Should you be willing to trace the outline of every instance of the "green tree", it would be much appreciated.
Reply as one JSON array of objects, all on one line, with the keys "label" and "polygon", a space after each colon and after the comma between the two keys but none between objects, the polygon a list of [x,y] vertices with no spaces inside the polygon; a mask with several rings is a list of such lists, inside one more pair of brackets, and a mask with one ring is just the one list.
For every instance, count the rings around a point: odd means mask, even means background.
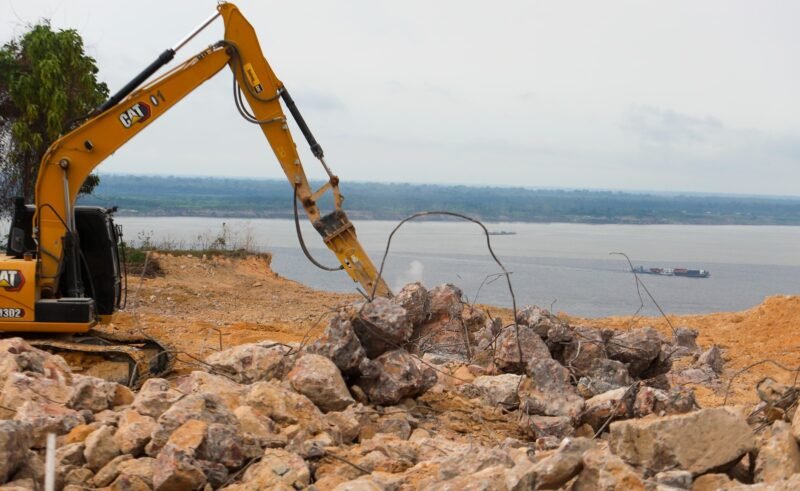
[{"label": "green tree", "polygon": [[[73,29],[54,31],[46,20],[32,26],[19,38],[6,43],[0,51],[0,216],[9,212],[11,199],[20,195],[28,202],[32,202],[36,177],[41,160],[48,147],[59,137],[69,131],[80,118],[102,103],[108,96],[107,85],[97,80],[98,69],[95,60],[86,54],[81,36]],[[88,193],[100,182],[97,176],[90,176],[84,184],[81,192]]]}]

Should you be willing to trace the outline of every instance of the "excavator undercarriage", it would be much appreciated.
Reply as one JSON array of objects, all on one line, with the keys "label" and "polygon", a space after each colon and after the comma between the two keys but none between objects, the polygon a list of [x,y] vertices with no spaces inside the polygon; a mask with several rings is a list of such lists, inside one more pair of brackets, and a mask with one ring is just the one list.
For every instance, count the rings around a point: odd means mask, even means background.
[{"label": "excavator undercarriage", "polygon": [[[33,302],[34,320],[13,321],[15,317],[23,319],[28,314],[25,308],[11,309],[2,328],[5,337],[23,334],[31,345],[63,357],[75,373],[90,375],[135,387],[148,378],[165,374],[171,369],[175,356],[161,343],[146,336],[132,336],[114,332],[97,321],[109,320],[114,311],[124,306],[126,295],[125,278],[120,259],[121,230],[113,222],[112,211],[97,207],[75,207],[75,225],[84,239],[78,246],[80,252],[77,267],[81,273],[83,297],[72,298],[61,295],[57,298],[41,298]],[[32,234],[33,207],[18,200],[15,206],[15,214],[5,256],[0,256],[0,270],[5,271],[6,282],[0,285],[0,296],[12,300],[12,292],[25,297],[26,273],[24,269],[3,269],[4,260],[10,264],[23,258],[23,264],[33,265],[37,253]]]}]

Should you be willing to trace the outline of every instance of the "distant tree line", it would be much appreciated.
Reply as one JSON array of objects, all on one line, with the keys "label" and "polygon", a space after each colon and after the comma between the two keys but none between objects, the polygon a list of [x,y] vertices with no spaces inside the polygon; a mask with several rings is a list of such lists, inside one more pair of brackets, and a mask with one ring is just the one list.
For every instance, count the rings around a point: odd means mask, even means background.
[{"label": "distant tree line", "polygon": [[[800,199],[785,198],[647,194],[609,191],[565,190],[348,182],[341,185],[345,200],[344,208],[352,218],[397,220],[416,212],[426,210],[445,210],[463,213],[488,221],[659,224],[755,224],[800,225]],[[149,216],[197,216],[275,218],[288,218],[292,216],[292,188],[283,180],[271,180],[138,176],[106,174],[92,196],[82,197],[81,203],[105,206],[119,206],[121,214]],[[331,207],[330,200],[321,202],[322,209]]]}]

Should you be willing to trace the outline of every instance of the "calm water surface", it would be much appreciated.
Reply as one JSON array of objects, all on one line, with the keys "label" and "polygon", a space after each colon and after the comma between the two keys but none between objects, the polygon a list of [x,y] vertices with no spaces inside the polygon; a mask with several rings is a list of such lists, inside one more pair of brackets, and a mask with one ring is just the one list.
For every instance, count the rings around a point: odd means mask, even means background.
[{"label": "calm water surface", "polygon": [[[800,294],[800,227],[742,226],[530,224],[520,223],[487,223],[488,230],[515,232],[515,235],[495,235],[490,238],[496,254],[512,274],[512,282],[519,305],[536,304],[588,317],[633,313],[640,305],[633,278],[624,259],[608,253],[624,250],[637,266],[703,268],[711,271],[710,279],[640,276],[667,313],[697,313],[746,309],[760,303],[766,295]],[[487,252],[485,236],[475,224],[456,222],[410,222],[394,236],[384,275],[394,289],[408,281],[421,281],[428,286],[449,282],[459,285],[470,300],[509,306],[511,301],[505,280],[483,282],[487,277],[500,271]],[[182,247],[212,241],[226,222],[236,242],[250,241],[257,249],[273,252],[273,269],[281,275],[321,289],[350,292],[356,288],[344,272],[322,272],[307,261],[300,250],[291,220],[265,219],[225,219],[178,217],[117,217],[128,241],[147,234],[156,242],[169,241]],[[364,221],[356,223],[359,238],[376,264],[380,262],[389,234],[398,222]],[[319,261],[334,266],[335,259],[309,224],[302,224],[307,243]],[[654,315],[658,312],[645,296],[645,312]]]}]

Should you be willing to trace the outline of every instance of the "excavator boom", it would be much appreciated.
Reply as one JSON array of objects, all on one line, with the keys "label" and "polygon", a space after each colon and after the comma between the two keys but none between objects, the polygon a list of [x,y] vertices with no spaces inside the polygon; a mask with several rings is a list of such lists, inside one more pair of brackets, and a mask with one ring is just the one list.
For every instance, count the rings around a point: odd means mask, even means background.
[{"label": "excavator boom", "polygon": [[[6,256],[0,255],[0,332],[45,332],[84,333],[98,323],[107,321],[119,305],[120,274],[114,227],[109,214],[75,206],[78,193],[86,178],[109,156],[227,65],[234,75],[233,96],[238,111],[245,120],[260,127],[295,193],[295,205],[299,201],[311,222],[352,279],[361,284],[364,290],[386,296],[392,294],[357,239],[354,227],[343,210],[338,177],[332,173],[324,158],[324,154],[287,90],[265,59],[254,30],[235,5],[221,2],[216,13],[174,47],[163,52],[157,59],[100,107],[81,125],[52,144],[43,157],[36,182],[34,206],[18,203]],[[147,82],[159,69],[174,58],[176,52],[217,17],[221,17],[225,27],[224,39],[210,46],[152,81]],[[311,187],[290,131],[281,101],[285,104],[328,176],[327,182],[317,190]],[[332,193],[333,211],[323,214],[317,203],[328,192]],[[102,235],[107,235],[97,252],[86,248]],[[106,258],[104,265],[96,266],[101,256]],[[113,295],[106,289],[117,289]]]}]

